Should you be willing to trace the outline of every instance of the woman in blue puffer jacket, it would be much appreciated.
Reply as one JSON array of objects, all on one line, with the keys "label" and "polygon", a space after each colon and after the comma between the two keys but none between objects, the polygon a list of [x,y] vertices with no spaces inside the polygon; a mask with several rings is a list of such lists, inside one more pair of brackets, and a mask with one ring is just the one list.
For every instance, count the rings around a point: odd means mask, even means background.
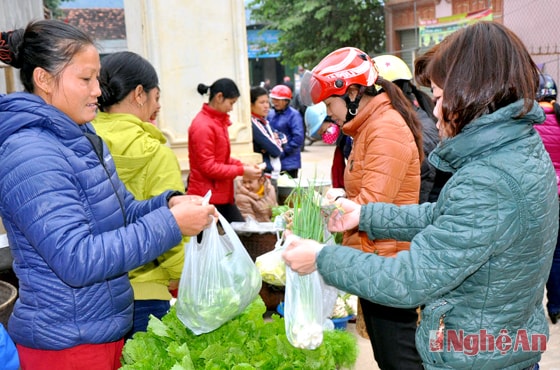
[{"label": "woman in blue puffer jacket", "polygon": [[0,60],[21,70],[20,75],[25,92],[0,96],[0,215],[6,229],[13,258],[13,268],[19,280],[19,295],[8,323],[9,334],[16,344],[22,369],[73,369],[77,368],[110,370],[119,368],[123,337],[132,327],[133,292],[127,276],[127,272],[156,258],[180,242],[183,235],[195,235],[211,223],[215,210],[213,206],[202,206],[200,199],[169,191],[145,201],[137,201],[118,178],[112,156],[89,122],[95,117],[100,90],[97,78],[100,71],[100,58],[92,39],[80,30],[63,22],[52,20],[41,20],[29,24],[26,28],[3,34],[0,43]]},{"label": "woman in blue puffer jacket", "polygon": [[[383,203],[372,203],[361,206],[343,198],[337,201],[344,213],[335,211],[329,222],[330,231],[341,231],[357,227],[372,239],[392,239],[411,241],[410,249],[388,258],[340,246],[325,247],[314,241],[302,240],[294,241],[284,253],[286,264],[302,274],[318,269],[326,283],[379,304],[405,308],[423,306],[421,318],[416,334],[416,346],[426,369],[520,370],[537,368],[548,337],[548,326],[543,307],[544,288],[550,268],[558,230],[558,209],[556,175],[550,159],[534,126],[544,121],[544,113],[535,100],[539,79],[538,70],[521,40],[503,25],[493,22],[479,22],[455,32],[416,61],[416,77],[419,82],[432,88],[436,104],[434,111],[442,140],[430,155],[430,162],[437,168],[453,174],[441,191],[437,202],[400,206]],[[312,93],[321,88],[321,81],[316,81]]]}]

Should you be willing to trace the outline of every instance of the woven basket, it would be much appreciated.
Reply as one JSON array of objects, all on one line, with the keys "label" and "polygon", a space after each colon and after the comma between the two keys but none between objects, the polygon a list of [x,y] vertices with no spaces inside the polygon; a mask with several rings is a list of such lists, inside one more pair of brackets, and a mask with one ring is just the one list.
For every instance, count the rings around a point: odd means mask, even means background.
[{"label": "woven basket", "polygon": [[261,255],[274,249],[277,239],[276,233],[238,233],[239,238],[242,243],[245,247],[254,262],[256,258]]},{"label": "woven basket", "polygon": [[13,308],[17,295],[17,289],[12,285],[4,281],[0,281],[0,322],[7,328],[8,320],[13,310]]},{"label": "woven basket", "polygon": [[[253,261],[256,261],[257,257],[265,253],[273,250],[277,241],[276,233],[249,233],[243,232],[238,234],[240,240],[245,247]],[[267,283],[263,282],[260,294],[268,310],[274,310],[279,303],[284,300],[284,288],[273,286]]]},{"label": "woven basket", "polygon": [[260,293],[259,293],[269,311],[274,311],[280,302],[284,301],[285,288],[271,285],[267,283],[263,282],[262,287]]}]

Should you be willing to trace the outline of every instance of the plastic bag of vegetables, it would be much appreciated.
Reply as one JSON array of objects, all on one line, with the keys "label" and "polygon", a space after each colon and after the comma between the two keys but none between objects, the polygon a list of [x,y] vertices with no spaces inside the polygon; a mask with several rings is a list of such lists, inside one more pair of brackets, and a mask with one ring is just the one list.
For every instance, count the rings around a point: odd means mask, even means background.
[{"label": "plastic bag of vegetables", "polygon": [[[321,345],[323,338],[323,330],[328,329],[333,329],[332,321],[328,319],[331,315],[338,295],[338,289],[326,284],[318,271],[305,275],[300,275],[287,266],[286,269],[286,282],[284,310],[285,324],[286,334],[289,342],[296,348],[309,349],[314,349]],[[290,244],[294,235],[287,238],[284,244],[286,246]]]},{"label": "plastic bag of vegetables", "polygon": [[[323,341],[323,329],[326,322],[332,323],[326,320],[331,313],[338,294],[337,289],[324,283],[323,279],[317,271],[306,275],[300,275],[286,266],[286,282],[284,311],[286,334],[289,342],[295,347],[305,349],[316,349]],[[289,235],[284,242],[285,246],[291,244],[292,238],[302,237],[316,240],[321,243],[330,244],[333,239],[331,234],[326,230],[326,221],[322,214],[320,199],[312,187],[305,188],[297,187],[290,196],[293,207],[293,213],[291,221],[291,230],[293,234]]]},{"label": "plastic bag of vegetables", "polygon": [[219,213],[219,222],[225,233],[221,235],[218,230],[217,224],[213,223],[211,227],[203,231],[200,243],[196,237],[192,237],[189,242],[185,244],[185,261],[176,304],[177,315],[184,325],[197,335],[210,332],[239,315],[256,297],[261,289],[262,281],[258,270],[230,224]]},{"label": "plastic bag of vegetables", "polygon": [[255,264],[261,275],[263,281],[274,286],[285,286],[286,282],[286,266],[281,254],[285,248],[281,238],[276,243],[274,249],[261,255],[256,258]]}]

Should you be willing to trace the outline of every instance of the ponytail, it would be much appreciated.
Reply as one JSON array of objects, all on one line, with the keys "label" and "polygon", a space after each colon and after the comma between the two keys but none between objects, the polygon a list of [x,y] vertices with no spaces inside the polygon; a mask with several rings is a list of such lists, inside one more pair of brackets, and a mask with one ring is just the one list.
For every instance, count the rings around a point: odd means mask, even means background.
[{"label": "ponytail", "polygon": [[0,32],[0,61],[15,68],[21,68],[21,62],[17,56],[17,50],[19,47],[20,42],[23,31],[21,28],[20,30],[4,32]]},{"label": "ponytail", "polygon": [[[422,125],[417,116],[410,101],[406,97],[400,88],[390,81],[384,79],[379,75],[375,83],[375,84],[380,85],[387,94],[393,107],[403,118],[413,134],[419,155],[420,163],[422,163],[424,158],[424,153],[422,139]],[[375,85],[368,88],[375,88]]]}]

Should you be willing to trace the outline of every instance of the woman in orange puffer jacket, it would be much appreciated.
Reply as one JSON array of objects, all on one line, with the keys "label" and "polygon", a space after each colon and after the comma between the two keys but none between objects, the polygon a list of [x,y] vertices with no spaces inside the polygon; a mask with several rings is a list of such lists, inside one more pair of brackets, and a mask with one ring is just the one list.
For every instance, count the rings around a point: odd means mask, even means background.
[{"label": "woman in orange puffer jacket", "polygon": [[[309,105],[323,101],[327,107],[327,113],[342,129],[343,133],[352,137],[354,141],[344,174],[345,193],[348,198],[360,204],[372,202],[384,202],[402,205],[418,203],[420,187],[420,167],[423,159],[422,126],[415,113],[413,106],[397,86],[379,76],[375,64],[367,54],[355,48],[346,47],[335,51],[328,55],[310,72],[303,77],[301,86],[304,102]],[[376,361],[381,369],[422,369],[421,360],[415,347],[415,334],[418,317],[416,310],[385,307],[360,298],[360,304],[366,329],[372,345]],[[393,240],[370,240],[365,232],[361,232],[356,229],[345,231],[342,244],[383,256],[394,257],[400,250],[408,250],[410,243]],[[350,96],[357,105],[348,106],[346,98]]]}]

